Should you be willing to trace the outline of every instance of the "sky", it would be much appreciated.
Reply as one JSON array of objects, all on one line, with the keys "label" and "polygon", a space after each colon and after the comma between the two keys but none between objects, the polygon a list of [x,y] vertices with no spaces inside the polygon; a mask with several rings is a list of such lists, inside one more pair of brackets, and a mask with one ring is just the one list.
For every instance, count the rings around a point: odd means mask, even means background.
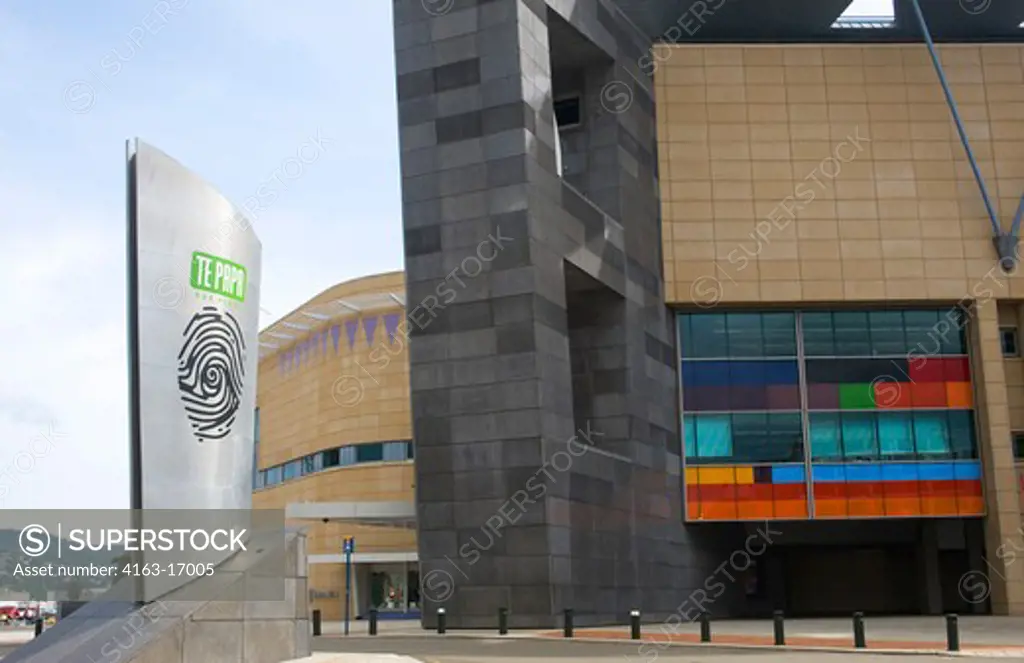
[{"label": "sky", "polygon": [[[173,13],[167,13],[156,0],[4,0],[0,5],[0,264],[8,275],[0,291],[0,508],[122,508],[128,506],[127,378],[125,256],[125,139],[140,137],[196,172],[239,204],[289,159],[320,135],[330,142],[254,223],[263,244],[262,327],[269,324],[329,286],[356,276],[402,268],[402,246],[391,2],[339,0],[163,0]],[[891,0],[856,0],[855,14],[889,14]]]},{"label": "sky", "polygon": [[4,0],[0,5],[0,264],[9,276],[0,289],[0,508],[121,508],[129,505],[128,479],[125,221],[125,140],[137,136],[172,156],[239,204],[317,134],[330,141],[253,224],[263,243],[261,326],[266,326],[329,286],[357,276],[402,268],[402,243],[391,1],[166,0],[174,13],[154,12],[157,0],[106,0],[100,4],[71,0]]}]

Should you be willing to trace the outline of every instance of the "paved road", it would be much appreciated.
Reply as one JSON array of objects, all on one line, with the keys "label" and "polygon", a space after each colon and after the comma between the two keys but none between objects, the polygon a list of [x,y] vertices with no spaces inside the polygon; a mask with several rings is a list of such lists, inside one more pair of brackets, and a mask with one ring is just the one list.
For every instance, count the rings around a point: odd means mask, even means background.
[{"label": "paved road", "polygon": [[[545,641],[511,638],[456,638],[403,636],[389,637],[316,638],[312,647],[316,652],[390,653],[404,655],[429,663],[580,663],[592,661],[627,661],[631,663],[744,663],[926,663],[932,657],[917,655],[847,654],[833,654],[814,652],[778,652],[738,649],[687,647],[658,648],[652,644],[568,642],[557,640]],[[1001,658],[1006,661],[1024,661],[1024,658]]]}]

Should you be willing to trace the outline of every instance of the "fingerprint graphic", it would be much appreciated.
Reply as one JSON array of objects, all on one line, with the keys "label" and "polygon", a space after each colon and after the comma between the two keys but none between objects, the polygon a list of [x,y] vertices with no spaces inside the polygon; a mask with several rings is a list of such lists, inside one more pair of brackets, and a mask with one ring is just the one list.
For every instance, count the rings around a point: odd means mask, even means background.
[{"label": "fingerprint graphic", "polygon": [[183,333],[185,339],[178,357],[178,384],[186,412],[197,438],[202,442],[222,439],[230,433],[242,398],[246,347],[239,322],[229,313],[208,305],[194,315]]}]

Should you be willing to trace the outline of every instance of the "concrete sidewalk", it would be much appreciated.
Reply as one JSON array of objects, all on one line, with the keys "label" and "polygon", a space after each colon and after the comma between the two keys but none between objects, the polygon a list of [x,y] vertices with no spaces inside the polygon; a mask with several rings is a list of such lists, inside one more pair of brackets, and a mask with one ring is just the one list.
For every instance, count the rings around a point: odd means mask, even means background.
[{"label": "concrete sidewalk", "polygon": [[395,654],[342,653],[315,653],[310,657],[295,660],[284,663],[422,663],[417,659]]}]

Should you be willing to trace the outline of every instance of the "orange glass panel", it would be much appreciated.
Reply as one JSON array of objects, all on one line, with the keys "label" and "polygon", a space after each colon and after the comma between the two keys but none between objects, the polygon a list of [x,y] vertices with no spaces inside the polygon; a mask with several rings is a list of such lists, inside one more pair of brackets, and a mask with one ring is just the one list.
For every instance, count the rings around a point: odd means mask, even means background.
[{"label": "orange glass panel", "polygon": [[808,519],[808,513],[807,504],[806,500],[779,500],[774,503],[774,518],[800,519]]},{"label": "orange glass panel", "polygon": [[958,496],[957,500],[958,508],[958,512],[960,516],[977,516],[984,515],[985,511],[984,498],[977,496]]},{"label": "orange glass panel", "polygon": [[921,516],[921,506],[920,499],[916,497],[911,498],[907,497],[896,497],[887,495],[884,502],[886,516]]},{"label": "orange glass panel", "polygon": [[821,518],[849,518],[847,499],[842,499],[819,500],[815,499],[815,516]]},{"label": "orange glass panel", "polygon": [[875,498],[850,498],[848,510],[850,517],[879,517],[885,515],[885,503],[883,498],[880,496]]},{"label": "orange glass panel", "polygon": [[694,467],[687,467],[685,473],[685,483],[688,485],[697,485],[699,481],[698,480],[698,469]]},{"label": "orange glass panel", "polygon": [[714,502],[705,502],[701,504],[702,519],[709,520],[737,520],[737,506],[735,502],[716,501]]},{"label": "orange glass panel", "polygon": [[885,381],[878,381],[873,386],[874,391],[873,395],[875,404],[878,409],[910,409],[912,406],[910,384]]},{"label": "orange glass panel", "polygon": [[955,516],[959,515],[956,496],[936,496],[932,495],[926,496],[922,495],[921,501],[922,511],[923,515],[936,516]]},{"label": "orange glass panel", "polygon": [[700,503],[696,500],[689,500],[687,504],[687,520],[700,520]]},{"label": "orange glass panel", "polygon": [[973,394],[971,384],[967,382],[946,382],[947,404],[949,408],[962,409],[969,409],[973,407]]},{"label": "orange glass panel", "polygon": [[702,467],[698,469],[699,484],[725,484],[734,485],[736,482],[736,474],[735,467]]},{"label": "orange glass panel", "polygon": [[910,384],[911,399],[913,407],[917,408],[922,407],[946,407],[946,388],[945,383],[916,382]]},{"label": "orange glass panel", "polygon": [[773,502],[765,500],[756,500],[754,501],[741,501],[737,502],[737,510],[738,518],[743,519],[764,519],[773,517],[774,513]]}]

